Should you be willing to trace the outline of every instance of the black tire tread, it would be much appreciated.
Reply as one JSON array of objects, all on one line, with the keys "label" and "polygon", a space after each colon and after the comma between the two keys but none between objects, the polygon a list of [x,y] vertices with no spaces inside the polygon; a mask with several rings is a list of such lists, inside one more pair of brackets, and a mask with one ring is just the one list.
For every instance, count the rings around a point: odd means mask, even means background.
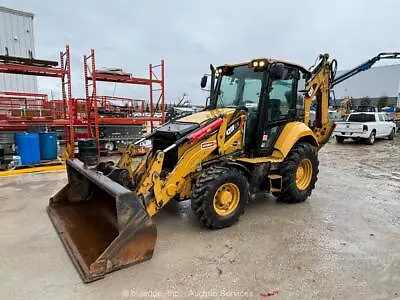
[{"label": "black tire tread", "polygon": [[389,140],[393,140],[395,135],[395,128],[393,128],[389,136],[388,137]]},{"label": "black tire tread", "polygon": [[338,144],[339,142],[340,144],[344,143],[344,137],[340,136],[336,136],[336,140]]},{"label": "black tire tread", "polygon": [[[248,201],[249,197],[249,185],[247,180],[245,176],[238,169],[225,167],[223,166],[215,165],[210,167],[202,172],[193,186],[192,191],[191,208],[193,212],[199,219],[202,224],[207,228],[222,228],[230,226],[235,223],[238,219],[244,212],[244,208]],[[245,180],[248,195],[240,195],[243,196],[246,203],[243,204],[236,219],[229,220],[223,224],[219,224],[213,220],[206,208],[206,202],[210,197],[214,197],[209,188],[211,184],[217,181],[219,177],[225,174],[230,174],[238,177]]]},{"label": "black tire tread", "polygon": [[[304,201],[311,195],[312,191],[315,187],[318,178],[319,168],[318,169],[319,163],[318,158],[317,151],[311,144],[301,142],[294,145],[292,149],[288,155],[281,169],[282,183],[282,190],[278,192],[272,194],[277,197],[279,201],[289,203],[299,203]],[[295,176],[298,163],[305,153],[309,152],[309,151],[313,153],[314,159],[314,166],[312,179],[309,186],[300,196],[298,192],[292,177]]]},{"label": "black tire tread", "polygon": [[[372,131],[370,135],[367,139],[366,141],[368,145],[373,145],[375,143],[376,137],[376,133],[375,129],[373,130]],[[374,139],[372,142],[371,138],[373,134],[374,135]]]}]

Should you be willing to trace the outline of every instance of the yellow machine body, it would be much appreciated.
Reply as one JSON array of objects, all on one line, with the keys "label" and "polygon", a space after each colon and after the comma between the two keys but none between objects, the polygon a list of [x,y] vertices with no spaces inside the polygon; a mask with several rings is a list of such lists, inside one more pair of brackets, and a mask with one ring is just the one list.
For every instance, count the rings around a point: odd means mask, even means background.
[{"label": "yellow machine body", "polygon": [[[273,72],[271,66],[287,65],[290,70],[299,70],[307,74],[306,96],[301,110],[303,116],[280,125],[269,155],[261,155],[249,148],[247,140],[256,134],[247,130],[249,112],[246,107],[214,107],[167,123],[139,141],[137,146],[147,138],[152,140],[152,149],[147,152],[134,168],[133,163],[138,153],[134,145],[129,145],[116,166],[111,163],[103,163],[90,168],[76,159],[67,161],[68,184],[49,201],[48,213],[64,245],[85,282],[89,282],[104,277],[106,273],[151,258],[154,249],[157,234],[152,219],[170,200],[198,199],[193,206],[196,214],[203,214],[202,219],[206,218],[204,209],[215,209],[214,216],[216,221],[205,220],[207,227],[221,228],[232,225],[243,211],[247,199],[248,189],[253,173],[261,174],[258,181],[263,190],[271,192],[280,197],[285,193],[285,173],[298,182],[298,191],[309,188],[302,201],[310,194],[317,174],[309,166],[316,166],[316,151],[324,145],[333,131],[334,125],[328,119],[329,77],[329,64],[325,56],[315,73],[310,73],[303,67],[283,61],[261,59],[237,65],[224,65],[218,71],[221,78],[225,69],[240,67],[245,71],[262,68],[261,72]],[[292,173],[287,171],[287,158],[293,159],[293,149],[313,155],[313,159],[303,159]],[[206,182],[211,186],[217,182],[222,182],[208,202],[198,202],[208,192],[201,186]],[[316,124],[310,122],[310,101],[317,101],[320,105]],[[165,138],[175,137],[171,143],[166,144],[158,136]],[[227,224],[222,223],[232,215],[235,217]],[[268,138],[268,134],[262,134],[260,143]],[[217,102],[218,92],[213,97]],[[218,80],[214,91],[222,79]]]}]

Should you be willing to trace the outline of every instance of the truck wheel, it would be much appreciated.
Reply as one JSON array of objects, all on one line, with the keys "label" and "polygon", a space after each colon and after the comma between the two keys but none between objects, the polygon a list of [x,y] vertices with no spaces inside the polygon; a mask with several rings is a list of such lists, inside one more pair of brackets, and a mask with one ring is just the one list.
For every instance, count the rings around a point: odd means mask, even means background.
[{"label": "truck wheel", "polygon": [[203,225],[208,228],[222,228],[230,226],[235,223],[244,212],[247,203],[249,198],[249,185],[245,176],[237,169],[218,166],[213,166],[203,171],[198,178],[193,187],[191,206],[193,212],[200,220]]},{"label": "truck wheel", "polygon": [[344,137],[340,136],[336,136],[336,140],[338,144],[339,142],[341,145],[344,141]]},{"label": "truck wheel", "polygon": [[115,150],[115,146],[114,142],[107,142],[104,147],[108,152],[111,152]]},{"label": "truck wheel", "polygon": [[300,142],[294,146],[286,158],[281,167],[282,185],[281,191],[272,194],[277,197],[279,201],[290,203],[297,203],[305,201],[311,194],[317,180],[319,161],[318,162],[317,150],[311,145],[307,143],[302,143]]},{"label": "truck wheel", "polygon": [[373,130],[370,135],[368,139],[367,137],[367,144],[372,145],[375,143],[376,135],[375,130]]},{"label": "truck wheel", "polygon": [[388,137],[389,140],[393,140],[395,135],[395,128],[393,128],[390,135]]}]

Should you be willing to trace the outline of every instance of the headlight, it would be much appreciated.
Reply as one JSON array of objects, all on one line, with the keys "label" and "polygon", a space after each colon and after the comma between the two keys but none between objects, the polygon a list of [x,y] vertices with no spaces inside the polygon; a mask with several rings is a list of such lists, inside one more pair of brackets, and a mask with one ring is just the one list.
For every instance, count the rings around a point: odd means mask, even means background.
[{"label": "headlight", "polygon": [[267,64],[268,63],[264,60],[253,60],[250,65],[251,66],[254,68],[264,68]]}]

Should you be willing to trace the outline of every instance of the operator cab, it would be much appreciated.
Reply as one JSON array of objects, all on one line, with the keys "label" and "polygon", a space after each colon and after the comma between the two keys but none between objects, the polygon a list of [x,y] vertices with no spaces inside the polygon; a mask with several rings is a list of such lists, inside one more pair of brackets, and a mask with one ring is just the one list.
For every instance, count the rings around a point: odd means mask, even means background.
[{"label": "operator cab", "polygon": [[[282,61],[267,59],[258,59],[248,63],[233,65],[225,65],[217,68],[213,73],[209,109],[228,108],[235,108],[239,111],[247,111],[247,119],[245,133],[245,151],[254,156],[261,156],[270,155],[280,131],[286,123],[304,119],[304,98],[301,92],[305,87],[305,79],[309,77],[309,72],[301,66]],[[202,88],[206,84],[202,78]]]}]

